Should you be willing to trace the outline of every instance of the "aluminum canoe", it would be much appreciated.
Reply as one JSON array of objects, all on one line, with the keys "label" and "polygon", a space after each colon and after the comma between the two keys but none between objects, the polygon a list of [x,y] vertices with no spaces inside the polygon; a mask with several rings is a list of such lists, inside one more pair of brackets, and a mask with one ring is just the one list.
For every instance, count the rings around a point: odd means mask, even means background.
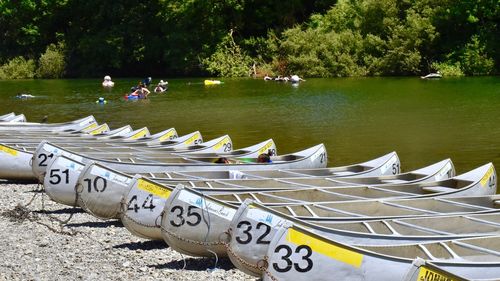
[{"label": "aluminum canoe", "polygon": [[[75,195],[74,188],[81,172],[85,174],[89,171],[90,175],[81,180],[95,179],[96,174],[91,172],[99,168],[91,169],[87,169],[83,170],[83,163],[62,155],[54,157],[48,161],[46,169],[47,172],[44,177],[43,181],[46,192],[52,200],[63,204],[70,205],[74,205]],[[270,147],[275,147],[274,141],[268,140],[255,145],[240,150],[246,153],[245,154],[239,153],[237,154],[246,158],[256,158],[262,149],[266,149]],[[105,167],[98,169],[103,170],[110,174],[112,173],[117,174],[117,172]],[[64,181],[57,180],[58,174],[64,172]],[[91,163],[88,166],[96,166],[99,164]],[[105,174],[103,171],[98,174]],[[221,155],[225,155],[223,152]],[[56,180],[53,179],[54,176]]]},{"label": "aluminum canoe", "polygon": [[[129,229],[133,233],[135,227],[137,233],[144,233],[140,236],[152,238],[159,238],[159,228],[151,221],[157,218],[150,212],[142,213],[145,211],[135,209],[131,212],[120,207],[121,202],[130,202],[135,197],[139,197],[143,199],[147,197],[156,202],[159,210],[163,209],[165,202],[165,198],[158,197],[153,193],[149,193],[139,188],[138,182],[132,179],[128,176],[98,164],[92,164],[83,169],[77,183],[82,186],[87,186],[89,182],[100,182],[102,186],[106,182],[105,191],[102,187],[98,188],[101,191],[96,193],[94,189],[86,188],[79,189],[79,199],[85,204],[79,204],[87,211],[92,214],[102,218],[112,218],[121,216],[123,222],[127,225],[126,220],[130,220]],[[75,198],[72,190],[67,187],[55,189],[57,187],[47,188],[47,180],[45,181],[46,191],[53,200],[57,198],[58,201],[62,201],[62,196],[66,194],[65,201],[73,204]],[[446,161],[441,161],[441,167],[434,165],[428,167],[435,167],[434,174],[439,172],[442,168],[448,166]],[[235,192],[240,189],[236,187],[232,189],[226,189],[227,193]],[[208,189],[197,189],[209,194],[214,190]],[[262,186],[252,188],[255,190],[267,190]],[[300,187],[284,186],[280,188],[298,188]],[[248,186],[246,190],[252,190]],[[443,175],[448,175],[448,173],[443,173]],[[151,225],[153,229],[147,227]],[[426,170],[425,168],[418,170]],[[115,178],[119,178],[116,182]],[[60,190],[57,192],[53,191]]]},{"label": "aluminum canoe", "polygon": [[181,171],[206,170],[216,171],[233,169],[244,170],[255,170],[259,169],[266,170],[275,169],[306,168],[318,168],[326,166],[326,150],[324,145],[322,144],[297,152],[278,156],[271,156],[272,163],[261,163],[235,160],[228,164],[224,164],[214,163],[218,158],[190,158],[186,155],[168,163],[161,162],[161,159],[148,160],[147,157],[139,160],[143,163],[139,163],[134,159],[123,159],[109,160],[86,156],[82,154],[72,152],[55,145],[49,143],[43,142],[39,146],[34,154],[33,165],[33,173],[39,180],[43,180],[43,176],[46,166],[40,164],[45,159],[51,156],[62,154],[81,162],[86,163],[91,161],[103,163],[111,168],[127,173],[135,173],[136,171],[149,172]]},{"label": "aluminum canoe", "polygon": [[264,270],[263,280],[361,280],[365,281],[376,280],[398,281],[403,280],[412,267],[413,260],[418,257],[430,262],[440,268],[451,273],[467,279],[496,279],[500,277],[500,236],[483,237],[460,239],[429,243],[421,243],[391,246],[353,246],[335,241],[314,233],[302,227],[292,224],[281,228],[270,242],[267,263],[263,265]]},{"label": "aluminum canoe", "polygon": [[[115,184],[114,178],[127,178],[132,179],[132,176],[109,168],[99,163],[89,163],[84,169],[82,164],[77,162],[64,156],[59,156],[54,162],[49,170],[58,169],[64,170],[72,166],[78,166],[82,168],[74,174],[80,174],[77,184],[85,185],[89,182],[102,181],[99,177],[104,177],[106,182],[106,189],[96,193],[83,188],[78,197],[88,202],[90,212],[101,217],[118,217],[119,204],[125,199],[133,186],[128,186],[124,187],[122,179]],[[46,192],[53,201],[69,205],[74,203],[75,198],[74,191],[73,172],[70,172],[70,180],[68,185],[60,183],[56,185],[50,183],[46,175],[44,183]],[[434,170],[424,168],[416,171],[426,170],[431,175],[439,174],[443,168],[450,167],[447,160],[426,167],[434,167]],[[300,186],[288,186],[284,185],[280,187],[246,186],[246,190],[274,190],[300,188]],[[177,183],[176,181],[172,182],[167,179],[160,180],[154,179],[156,182],[168,185],[173,188]],[[230,193],[240,189],[240,187],[230,188],[226,187],[225,190]],[[200,191],[210,193],[212,188],[196,188]],[[450,174],[446,173],[442,173],[443,179]],[[377,181],[384,177],[376,177]],[[214,191],[221,191],[217,189]]]},{"label": "aluminum canoe", "polygon": [[[34,180],[38,179],[34,176],[32,167],[33,161],[31,160],[35,158],[35,163],[39,165],[39,169],[43,169],[47,165],[47,161],[54,157],[50,153],[42,155],[38,155],[34,158],[33,152],[31,149],[17,145],[12,145],[0,144],[0,178],[18,180]],[[124,127],[118,130],[114,130],[107,133],[103,133],[98,137],[107,139],[111,138],[128,139],[134,136],[134,131],[130,131],[130,126]],[[171,132],[176,130],[174,129],[169,129],[162,132],[163,135],[167,134],[171,135]]]},{"label": "aluminum canoe", "polygon": [[[85,163],[96,161],[102,162],[108,165],[117,167],[125,172],[148,172],[178,170],[191,170],[203,167],[206,169],[221,170],[228,166],[235,165],[239,167],[248,168],[252,167],[265,168],[263,164],[272,165],[268,163],[257,163],[256,153],[260,151],[259,146],[275,145],[271,139],[252,147],[253,150],[243,149],[244,154],[240,154],[236,157],[229,159],[234,164],[220,164],[215,161],[221,156],[226,156],[228,152],[232,147],[231,140],[228,135],[194,146],[188,146],[183,149],[177,144],[172,151],[169,146],[164,148],[155,150],[141,150],[133,151],[127,147],[122,147],[123,151],[127,150],[130,152],[98,153],[87,154],[75,153],[60,146],[44,142],[41,143],[33,155],[32,169],[35,176],[42,182],[46,169],[46,160],[53,157],[61,154]],[[289,165],[294,166],[319,166],[323,164],[316,161],[314,153],[326,153],[323,144],[300,152],[283,156],[273,156],[274,165],[283,166]],[[216,157],[200,157],[196,155],[191,156],[183,153],[188,151],[208,152],[212,155],[220,155]],[[286,159],[295,159],[287,162]],[[279,161],[282,159],[286,161]]]},{"label": "aluminum canoe", "polygon": [[[174,249],[183,253],[193,255],[210,255],[214,252],[220,255],[227,254],[226,249],[219,241],[219,237],[228,229],[236,211],[235,207],[242,203],[229,199],[233,195],[223,195],[205,194],[189,188],[177,187],[164,201],[164,210],[161,230],[164,240]],[[495,210],[495,206],[486,207],[469,204],[462,206],[454,202],[455,198],[435,193],[433,198],[416,199],[417,196],[399,200],[388,198],[376,200],[344,200],[332,203],[315,203],[303,201],[299,203],[279,203],[287,206],[272,207],[278,211],[300,219],[315,221],[323,220],[327,221],[344,220],[358,221],[391,218],[397,218],[464,213],[469,213]],[[220,216],[213,212],[210,217],[211,225],[203,224],[190,225],[170,223],[169,221],[174,220],[176,215],[172,210],[186,210],[196,208],[203,211],[203,204],[208,204],[222,206],[233,214]],[[485,204],[494,204],[496,199],[488,198],[483,198]],[[494,174],[488,174],[489,167],[484,174],[487,175],[485,186],[490,178],[496,178]],[[275,200],[267,201],[267,206],[277,205]],[[300,214],[298,211],[303,209],[311,213],[306,217],[304,211]],[[255,196],[246,197],[253,200],[260,200]],[[198,248],[195,242],[203,242]],[[352,187],[345,190],[355,189],[359,187]],[[420,208],[411,208],[415,204]],[[470,197],[459,197],[469,200]],[[138,190],[132,188],[130,192]],[[246,193],[254,195],[259,193]],[[304,194],[309,193],[305,189]],[[204,240],[198,240],[201,236]],[[182,233],[182,239],[179,238]]]},{"label": "aluminum canoe", "polygon": [[0,122],[7,121],[11,118],[15,117],[17,115],[13,112],[9,112],[11,113],[5,113],[7,114],[0,115]]},{"label": "aluminum canoe", "polygon": [[113,147],[113,145],[126,145],[130,143],[135,144],[139,143],[144,144],[151,144],[155,141],[159,142],[167,138],[167,140],[176,138],[177,134],[174,128],[167,129],[156,134],[151,135],[147,127],[134,130],[128,125],[111,131],[107,124],[103,124],[98,126],[77,132],[67,133],[54,133],[50,134],[46,133],[38,134],[17,134],[0,135],[0,142],[5,144],[23,148],[27,150],[34,151],[39,143],[43,141],[47,141],[65,146],[74,147],[90,146],[95,147]]},{"label": "aluminum canoe", "polygon": [[233,264],[242,271],[255,276],[260,276],[262,272],[259,265],[263,263],[268,250],[269,242],[276,233],[281,225],[292,223],[305,227],[311,231],[337,241],[353,245],[395,245],[413,243],[419,243],[482,236],[500,235],[500,211],[484,214],[458,215],[415,218],[408,218],[351,222],[342,223],[325,221],[314,224],[285,215],[265,206],[246,200],[238,209],[229,227],[230,234],[227,252]]},{"label": "aluminum canoe", "polygon": [[13,114],[15,115],[9,115],[3,117],[3,119],[1,115],[0,118],[0,122],[5,123],[12,123],[27,122],[27,120],[24,114],[17,115]]},{"label": "aluminum canoe", "polygon": [[[168,209],[175,208],[181,208],[186,210],[191,208],[182,197],[181,192],[168,192],[168,197],[161,197],[166,194],[162,192],[149,192],[140,186],[146,184],[154,186],[150,181],[140,177],[136,177],[130,184],[131,186],[127,197],[123,197],[123,193],[117,190],[124,190],[120,187],[116,188],[109,192],[116,192],[113,196],[105,197],[109,200],[100,200],[93,197],[91,200],[90,193],[93,196],[103,196],[105,195],[89,192],[83,192],[80,197],[85,199],[87,208],[91,208],[93,214],[101,214],[104,216],[111,217],[118,213],[119,207],[117,202],[128,202],[128,205],[122,207],[123,212],[121,216],[122,220],[129,230],[134,234],[151,238],[158,238],[158,230],[156,219],[157,214],[151,210],[143,210],[131,207],[132,202],[153,202],[156,207],[160,207],[157,211],[163,208],[167,211],[164,213],[168,215]],[[211,240],[207,243],[213,242],[214,236],[218,237],[222,234],[219,232],[227,229],[231,220],[224,217],[220,219],[218,227],[213,228],[214,234],[204,236],[204,239]],[[206,195],[189,189],[186,193],[192,192],[196,194],[190,196],[198,199]],[[197,253],[200,251],[207,253],[206,249],[194,247],[191,245],[190,249],[196,249]],[[213,204],[218,204],[223,201],[216,200],[208,200]],[[188,235],[197,235],[198,231],[190,230]],[[226,198],[226,195],[214,195],[215,198]],[[170,226],[162,226],[162,230],[168,230]],[[113,201],[115,202],[114,206],[106,205]],[[220,218],[214,217],[213,222],[215,222]],[[304,193],[313,190],[303,190]],[[220,227],[223,223],[226,227]],[[143,226],[151,226],[149,229]],[[174,229],[170,233],[178,231]],[[187,229],[181,229],[182,233]],[[184,241],[189,241],[191,237]],[[200,232],[207,233],[205,230]],[[234,194],[239,191],[233,191]],[[354,189],[358,187],[350,187]],[[168,189],[169,187],[162,187]],[[92,206],[87,205],[92,204]]]},{"label": "aluminum canoe", "polygon": [[[447,179],[455,175],[455,171],[450,158],[431,165],[414,171],[394,175],[383,174],[388,170],[384,169],[385,163],[381,162],[377,169],[375,166],[371,173],[374,173],[378,170],[379,176],[361,177],[356,173],[352,173],[348,176],[344,174],[338,177],[334,174],[327,177],[308,176],[287,178],[262,178],[228,179],[224,178],[233,171],[223,172],[195,172],[199,174],[211,174],[215,179],[193,179],[189,178],[186,179],[170,179],[173,173],[168,173],[169,177],[165,177],[165,174],[151,174],[146,176],[158,181],[184,184],[184,185],[199,189],[214,191],[221,190],[225,190],[237,188],[241,191],[246,189],[253,190],[257,188],[268,189],[288,189],[287,187],[305,188],[310,187],[328,187],[361,185],[365,186],[392,185],[397,185],[413,183],[432,182]],[[333,167],[328,169],[331,171],[337,169]],[[189,177],[191,173],[183,173]],[[220,178],[215,180],[218,173]]]},{"label": "aluminum canoe", "polygon": [[[269,205],[313,203],[318,204],[333,202],[337,202],[372,199],[382,199],[402,197],[429,197],[438,194],[441,196],[491,195],[496,193],[496,172],[492,163],[488,163],[466,173],[442,180],[435,181],[400,184],[371,185],[361,185],[355,186],[347,184],[339,184],[339,187],[329,183],[322,185],[309,185],[300,187],[302,183],[305,179],[293,189],[271,191],[267,190],[262,191],[256,190],[243,190],[236,188],[232,188],[209,190],[211,196],[223,201],[234,204],[239,204],[248,198],[260,203]],[[275,184],[275,187],[281,187],[289,185],[294,181],[284,180],[280,180],[281,185]],[[250,181],[249,186],[256,181]]]},{"label": "aluminum canoe", "polygon": [[93,116],[89,116],[83,118],[68,122],[62,123],[50,123],[46,124],[29,122],[10,123],[2,122],[0,124],[0,131],[8,131],[6,130],[21,131],[27,130],[36,131],[79,131],[92,125],[97,123]]},{"label": "aluminum canoe", "polygon": [[[100,217],[116,217],[118,208],[123,197],[127,195],[129,188],[120,181],[115,184],[114,179],[116,177],[121,178],[125,177],[132,178],[131,176],[109,168],[99,163],[89,163],[84,169],[84,164],[68,157],[60,155],[49,162],[46,174],[44,180],[45,191],[53,201],[68,205],[74,205],[75,199],[75,195],[74,188],[75,184],[85,185],[89,182],[106,180],[106,190],[96,193],[91,190],[83,189],[80,194],[81,199],[89,203],[89,212],[95,214]],[[428,173],[423,179],[436,175],[447,176],[452,174],[442,170],[452,168],[451,161],[445,160],[424,168],[415,170]],[[301,186],[283,185],[279,187],[267,187],[263,186],[247,187],[246,190],[270,190],[296,188]],[[162,182],[174,186],[177,182],[164,177]],[[57,174],[64,171],[65,181],[58,180]],[[210,192],[211,191],[220,191],[219,189],[201,188],[199,190]],[[240,187],[230,188],[226,185],[225,190],[231,192]],[[384,177],[375,177],[374,181],[378,183]],[[100,177],[105,177],[105,179],[96,179]],[[387,177],[392,179],[392,176]]]},{"label": "aluminum canoe", "polygon": [[[322,177],[333,177],[338,178],[345,177],[349,177],[351,182],[357,181],[353,178],[361,177],[363,178],[399,174],[401,165],[400,160],[396,152],[391,152],[387,154],[365,162],[344,166],[326,168],[312,169],[291,169],[269,170],[246,170],[242,171],[235,169],[224,171],[202,171],[176,172],[168,173],[166,176],[172,179],[200,179],[204,180],[211,179],[232,179],[236,180],[243,179],[258,179],[281,178],[299,178]],[[398,176],[394,178],[384,178],[384,181],[393,181],[396,183],[400,178],[403,182],[412,177],[419,178],[419,174],[410,174],[403,176]],[[153,178],[162,178],[166,175],[152,175]],[[425,174],[425,171],[421,171]]]}]

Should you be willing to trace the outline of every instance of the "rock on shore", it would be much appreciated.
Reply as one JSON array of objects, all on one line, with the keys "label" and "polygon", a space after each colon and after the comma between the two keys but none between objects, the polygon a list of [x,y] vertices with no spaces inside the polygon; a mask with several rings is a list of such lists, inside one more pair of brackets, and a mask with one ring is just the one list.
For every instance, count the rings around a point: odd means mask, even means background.
[{"label": "rock on shore", "polygon": [[[0,280],[204,280],[257,280],[235,269],[228,259],[219,259],[215,269],[215,258],[194,258],[182,255],[172,250],[162,241],[150,241],[133,236],[117,221],[102,221],[76,208],[67,207],[53,202],[41,192],[34,192],[36,185],[30,184],[16,184],[0,181]],[[68,224],[61,228],[59,221],[65,220],[73,214]],[[32,200],[28,206],[22,207]]]}]

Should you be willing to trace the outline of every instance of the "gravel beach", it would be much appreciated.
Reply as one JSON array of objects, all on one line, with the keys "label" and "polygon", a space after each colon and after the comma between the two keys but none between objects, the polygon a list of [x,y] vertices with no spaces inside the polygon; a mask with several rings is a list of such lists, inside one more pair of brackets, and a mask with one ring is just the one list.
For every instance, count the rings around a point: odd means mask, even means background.
[{"label": "gravel beach", "polygon": [[[101,221],[82,211],[55,203],[40,192],[35,192],[36,184],[20,184],[0,181],[0,248],[1,252],[0,263],[0,280],[205,280],[257,280],[237,270],[227,258],[219,259],[216,266],[215,258],[194,258],[182,255],[172,250],[162,241],[150,241],[133,236],[117,221]],[[68,219],[73,214],[67,225],[61,229],[60,222]]]}]

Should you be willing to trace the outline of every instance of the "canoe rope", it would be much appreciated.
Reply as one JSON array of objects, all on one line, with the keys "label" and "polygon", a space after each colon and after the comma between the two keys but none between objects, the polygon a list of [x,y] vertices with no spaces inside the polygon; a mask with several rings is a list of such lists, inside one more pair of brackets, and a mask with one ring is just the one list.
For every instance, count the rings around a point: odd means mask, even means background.
[{"label": "canoe rope", "polygon": [[224,243],[227,253],[234,257],[238,262],[239,263],[245,266],[245,267],[252,268],[266,274],[270,279],[274,281],[278,281],[278,279],[274,276],[271,273],[268,269],[268,257],[266,256],[265,255],[264,259],[258,261],[256,265],[247,261],[234,252],[235,251],[231,248],[229,243]]},{"label": "canoe rope", "polygon": [[127,214],[127,212],[125,212],[120,214],[123,214],[123,217],[127,219],[135,224],[136,224],[142,227],[155,229],[158,228],[160,228],[156,225],[156,221],[155,220],[155,225],[146,224],[138,221]]},{"label": "canoe rope", "polygon": [[[161,226],[161,230],[163,231],[170,236],[172,236],[177,239],[184,242],[193,244],[201,246],[215,246],[224,245],[225,242],[222,241],[206,242],[197,241],[185,238]],[[224,232],[224,234],[226,233],[228,232]]]},{"label": "canoe rope", "polygon": [[[253,268],[262,272],[266,274],[270,279],[274,281],[279,281],[275,276],[274,277],[268,269],[268,261],[267,256],[262,260],[255,264],[250,263],[240,257],[233,251],[228,242],[222,240],[220,241],[208,242],[204,242],[187,239],[167,229],[160,225],[161,230],[165,232],[166,234],[184,242],[194,244],[200,246],[215,246],[222,245],[226,249],[227,253],[231,255],[237,259],[240,263],[248,267]],[[230,232],[229,230],[222,233],[228,238],[230,237]],[[216,253],[212,251],[208,252]],[[262,263],[261,266],[259,263]]]},{"label": "canoe rope", "polygon": [[[70,228],[70,231],[64,231],[63,229],[71,218],[75,212],[71,212],[71,213],[68,219],[62,220],[47,213],[45,209],[45,199],[44,201],[45,191],[44,186],[39,182],[33,190],[34,194],[35,193],[28,203],[24,205],[18,204],[15,209],[10,212],[12,217],[16,217],[22,220],[27,219],[30,221],[46,227],[50,230],[55,233],[72,236],[74,236],[79,232]],[[54,222],[58,222],[60,229],[57,229],[50,225],[39,220],[39,217],[34,214],[35,211],[29,209],[28,206],[33,203],[38,194],[40,194],[41,202],[41,209],[37,211],[38,213],[45,214],[49,221]],[[32,214],[32,216],[29,215]]]}]

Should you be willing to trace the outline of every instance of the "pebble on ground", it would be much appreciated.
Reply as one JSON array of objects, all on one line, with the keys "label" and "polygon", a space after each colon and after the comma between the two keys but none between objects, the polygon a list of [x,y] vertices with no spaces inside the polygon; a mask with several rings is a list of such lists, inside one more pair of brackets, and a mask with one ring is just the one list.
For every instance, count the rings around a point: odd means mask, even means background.
[{"label": "pebble on ground", "polygon": [[[129,233],[119,221],[102,221],[78,209],[55,203],[41,192],[36,192],[37,185],[31,184],[22,184],[0,181],[0,281],[7,280],[178,280],[257,280],[235,268],[227,258],[220,258],[216,266],[214,258],[196,258],[182,255],[172,250],[162,241],[151,241],[136,237]],[[62,228],[60,222],[67,220],[73,214],[69,222]]]}]

